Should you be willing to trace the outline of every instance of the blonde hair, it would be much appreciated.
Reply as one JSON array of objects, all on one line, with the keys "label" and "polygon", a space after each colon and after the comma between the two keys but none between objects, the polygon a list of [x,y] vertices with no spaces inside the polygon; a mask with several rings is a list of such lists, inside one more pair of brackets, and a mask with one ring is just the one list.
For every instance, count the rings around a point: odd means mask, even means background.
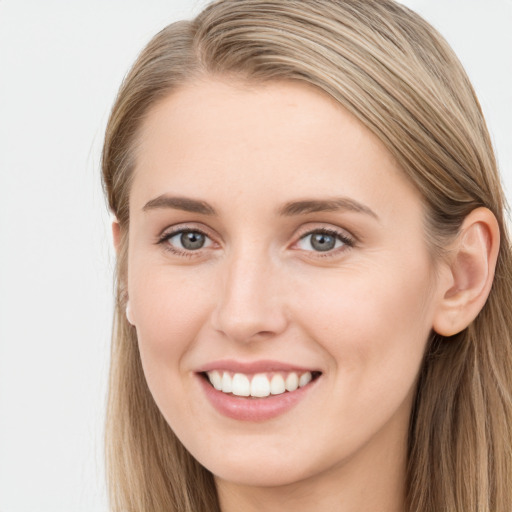
[{"label": "blonde hair", "polygon": [[221,75],[256,83],[285,79],[311,84],[334,98],[381,139],[423,196],[426,205],[427,235],[434,255],[441,256],[445,242],[456,234],[464,218],[474,209],[484,205],[495,214],[501,229],[501,244],[493,286],[488,301],[474,323],[449,341],[433,333],[427,347],[410,422],[406,510],[417,512],[448,511],[510,512],[512,508],[512,366],[511,337],[512,272],[511,253],[504,220],[505,201],[488,132],[477,98],[459,61],[443,38],[418,15],[390,0],[220,0],[207,7],[195,20],[174,23],[157,34],[140,55],[121,88],[109,120],[103,154],[103,180],[109,204],[123,228],[117,268],[117,298],[112,348],[106,448],[112,510],[127,512],[208,512],[219,510],[213,476],[188,454],[158,411],[145,382],[134,329],[129,326],[125,316],[130,178],[134,167],[138,130],[150,107],[176,89],[204,76]]}]

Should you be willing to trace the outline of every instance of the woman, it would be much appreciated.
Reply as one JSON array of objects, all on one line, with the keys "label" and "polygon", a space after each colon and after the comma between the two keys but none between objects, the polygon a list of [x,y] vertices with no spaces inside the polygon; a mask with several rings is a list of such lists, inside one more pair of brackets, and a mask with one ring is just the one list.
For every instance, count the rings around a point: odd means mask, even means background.
[{"label": "woman", "polygon": [[511,288],[510,247],[504,223],[504,199],[484,118],[464,70],[443,39],[420,17],[390,0],[304,1],[221,0],[212,4],[193,21],[173,24],[158,34],[145,49],[124,82],[109,121],[103,155],[104,185],[116,221],[112,227],[118,255],[118,284],[108,414],[107,449],[113,510],[249,511],[253,510],[506,511],[511,510],[511,321],[508,312]]}]

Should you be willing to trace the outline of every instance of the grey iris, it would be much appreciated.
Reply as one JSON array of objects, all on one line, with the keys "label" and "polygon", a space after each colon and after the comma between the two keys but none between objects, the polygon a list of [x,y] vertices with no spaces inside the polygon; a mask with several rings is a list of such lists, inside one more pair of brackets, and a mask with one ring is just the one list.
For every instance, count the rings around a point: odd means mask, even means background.
[{"label": "grey iris", "polygon": [[185,232],[181,234],[180,240],[183,247],[188,250],[196,250],[202,248],[205,242],[205,237],[202,233],[196,232]]},{"label": "grey iris", "polygon": [[325,251],[332,250],[335,246],[336,240],[334,236],[328,234],[322,233],[315,233],[311,235],[311,245],[315,250],[320,251]]}]

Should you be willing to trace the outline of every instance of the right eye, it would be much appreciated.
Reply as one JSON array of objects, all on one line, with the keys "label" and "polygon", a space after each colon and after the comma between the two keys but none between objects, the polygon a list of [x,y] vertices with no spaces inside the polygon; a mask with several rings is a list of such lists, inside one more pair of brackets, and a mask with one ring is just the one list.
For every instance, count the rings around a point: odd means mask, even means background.
[{"label": "right eye", "polygon": [[189,229],[180,229],[180,230],[164,234],[158,243],[165,245],[167,249],[179,254],[197,251],[204,248],[210,247],[213,243],[211,239],[204,233],[202,231]]}]

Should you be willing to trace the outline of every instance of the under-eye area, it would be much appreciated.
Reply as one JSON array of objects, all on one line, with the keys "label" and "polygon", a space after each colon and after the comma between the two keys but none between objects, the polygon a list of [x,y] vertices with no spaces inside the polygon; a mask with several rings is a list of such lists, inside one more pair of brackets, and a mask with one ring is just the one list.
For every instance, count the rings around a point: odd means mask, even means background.
[{"label": "under-eye area", "polygon": [[315,381],[320,377],[322,373],[318,371],[310,371],[268,372],[252,374],[241,373],[219,370],[215,370],[201,373],[202,377],[206,380],[217,390],[223,393],[241,397],[262,398],[290,393],[302,388]]}]

